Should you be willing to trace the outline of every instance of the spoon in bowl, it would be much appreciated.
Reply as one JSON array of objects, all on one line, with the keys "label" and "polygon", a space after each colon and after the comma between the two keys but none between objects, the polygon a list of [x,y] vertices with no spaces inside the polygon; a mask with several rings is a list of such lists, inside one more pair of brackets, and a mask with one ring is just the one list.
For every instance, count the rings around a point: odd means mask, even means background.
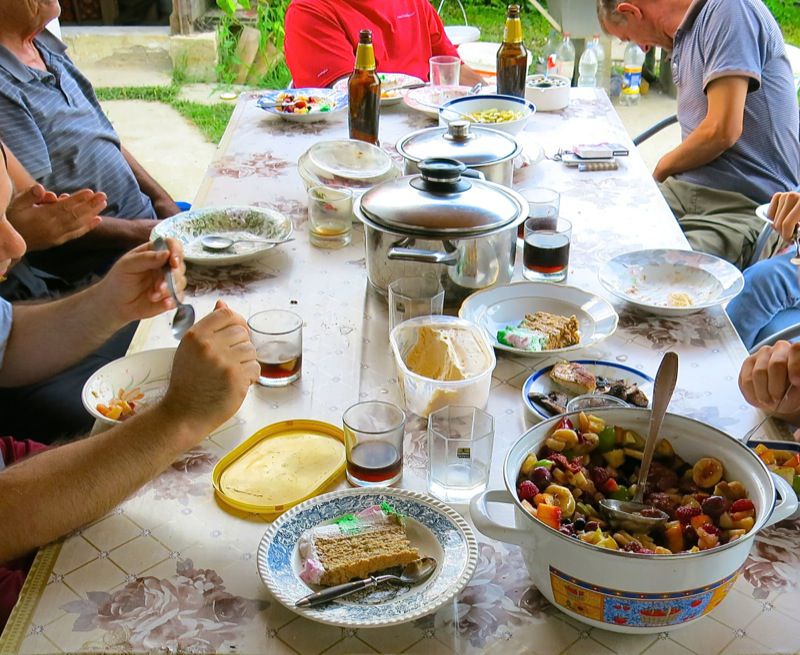
[{"label": "spoon in bowl", "polygon": [[613,526],[633,532],[648,532],[669,520],[669,514],[643,502],[648,475],[661,426],[670,400],[676,386],[678,367],[678,355],[673,352],[667,352],[662,360],[655,379],[649,430],[639,471],[636,494],[631,501],[608,499],[601,500],[600,504]]},{"label": "spoon in bowl", "polygon": [[[171,329],[174,337],[180,341],[184,335],[193,325],[195,321],[195,312],[191,305],[182,303],[178,297],[175,286],[170,264],[168,262],[164,268],[164,273],[168,288],[176,304],[176,312],[173,318]],[[167,243],[161,236],[155,239],[153,246],[155,251],[162,251],[168,249]]]},{"label": "spoon in bowl", "polygon": [[314,593],[300,599],[295,603],[295,607],[311,607],[343,597],[364,589],[371,589],[384,582],[413,586],[421,583],[430,578],[435,571],[438,564],[436,559],[432,557],[424,557],[406,564],[402,571],[400,576],[392,575],[371,576],[365,579],[358,580],[330,587]]},{"label": "spoon in bowl", "polygon": [[219,252],[227,250],[237,243],[277,244],[289,242],[294,240],[294,238],[274,239],[249,238],[243,239],[234,239],[220,235],[206,235],[201,237],[200,242],[202,247],[206,250],[214,252]]}]

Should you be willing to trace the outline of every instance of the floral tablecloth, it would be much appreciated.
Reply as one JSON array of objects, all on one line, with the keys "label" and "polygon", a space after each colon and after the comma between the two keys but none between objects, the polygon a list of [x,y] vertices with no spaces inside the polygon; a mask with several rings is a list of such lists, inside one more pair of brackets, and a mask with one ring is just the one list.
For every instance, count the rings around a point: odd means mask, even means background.
[{"label": "floral tablecloth", "polygon": [[[308,245],[305,193],[296,169],[297,158],[316,140],[347,136],[346,122],[299,124],[281,122],[256,109],[253,95],[242,98],[201,190],[197,204],[248,204],[275,207],[294,220],[297,240],[274,250],[254,266],[225,269],[192,268],[189,294],[200,316],[221,296],[244,315],[266,307],[292,307],[306,319],[303,379],[282,390],[254,388],[237,416],[104,518],[40,552],[22,597],[0,642],[0,653],[103,652],[293,653],[334,655],[340,653],[582,653],[713,654],[793,652],[800,650],[800,522],[787,522],[762,532],[731,594],[711,615],[682,630],[646,636],[628,636],[588,627],[560,613],[532,586],[518,549],[480,536],[480,560],[472,582],[451,605],[413,623],[386,629],[348,630],[311,623],[281,606],[262,585],[253,560],[266,520],[227,512],[214,498],[209,475],[216,461],[261,426],[288,418],[315,418],[339,424],[344,408],[361,398],[399,400],[395,374],[387,345],[387,304],[367,286],[363,232],[357,227],[351,246],[338,251],[319,250]],[[549,186],[562,192],[562,213],[574,223],[569,283],[602,294],[596,275],[597,265],[618,253],[642,247],[689,247],[634,147],[617,172],[581,173],[548,159],[516,170],[515,187]],[[735,435],[742,435],[761,418],[742,401],[735,381],[745,351],[722,310],[716,309],[681,319],[642,318],[620,308],[620,325],[614,336],[581,355],[617,361],[654,375],[662,353],[671,348],[681,355],[681,371],[671,410],[704,420]],[[571,104],[562,112],[535,115],[521,137],[530,163],[541,147],[549,159],[563,146],[601,141],[631,143],[606,96],[588,89],[574,90]],[[490,487],[502,488],[501,465],[505,451],[529,425],[521,400],[521,386],[534,367],[552,363],[499,355],[488,409],[496,420],[495,454]],[[424,491],[427,461],[424,420],[411,419],[407,435],[403,487]],[[381,113],[382,147],[397,158],[393,145],[404,133],[434,124],[429,118],[400,106]],[[166,317],[140,328],[134,349],[172,345]]]}]

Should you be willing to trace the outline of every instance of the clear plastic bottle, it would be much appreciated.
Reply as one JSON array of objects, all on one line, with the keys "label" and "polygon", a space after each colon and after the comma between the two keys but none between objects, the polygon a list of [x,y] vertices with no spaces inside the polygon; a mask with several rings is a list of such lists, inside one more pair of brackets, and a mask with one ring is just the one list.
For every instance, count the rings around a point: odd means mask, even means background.
[{"label": "clear plastic bottle", "polygon": [[645,58],[645,54],[637,44],[630,42],[625,49],[624,58],[624,64],[622,88],[620,99],[620,104],[628,106],[638,105],[640,97],[640,86],[642,75],[642,69]]},{"label": "clear plastic bottle", "polygon": [[578,87],[597,87],[597,78],[598,62],[596,54],[593,48],[587,47],[582,54],[579,63],[579,72]]},{"label": "clear plastic bottle", "polygon": [[575,62],[575,49],[572,43],[568,32],[564,32],[564,37],[556,52],[557,62],[557,69],[558,75],[568,78],[571,82],[574,74]]},{"label": "clear plastic bottle", "polygon": [[588,49],[593,49],[595,53],[597,59],[598,71],[602,70],[605,59],[605,52],[603,47],[600,41],[600,34],[594,34],[591,42],[588,43],[586,47]]}]

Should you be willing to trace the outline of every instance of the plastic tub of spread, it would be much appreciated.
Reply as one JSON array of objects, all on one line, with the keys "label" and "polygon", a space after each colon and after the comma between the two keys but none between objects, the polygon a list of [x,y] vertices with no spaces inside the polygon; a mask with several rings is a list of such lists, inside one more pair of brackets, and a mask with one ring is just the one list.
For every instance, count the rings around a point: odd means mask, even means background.
[{"label": "plastic tub of spread", "polygon": [[494,352],[482,330],[474,323],[451,316],[435,315],[411,319],[398,324],[390,333],[390,343],[395,358],[399,384],[406,408],[415,414],[427,418],[430,413],[448,405],[471,406],[484,409],[488,401],[492,374],[496,364]]},{"label": "plastic tub of spread", "polygon": [[272,514],[281,512],[322,492],[343,474],[346,464],[344,436],[340,428],[324,422],[312,420],[287,420],[264,427],[223,457],[214,468],[212,475],[213,486],[219,499],[227,505],[246,512]]}]

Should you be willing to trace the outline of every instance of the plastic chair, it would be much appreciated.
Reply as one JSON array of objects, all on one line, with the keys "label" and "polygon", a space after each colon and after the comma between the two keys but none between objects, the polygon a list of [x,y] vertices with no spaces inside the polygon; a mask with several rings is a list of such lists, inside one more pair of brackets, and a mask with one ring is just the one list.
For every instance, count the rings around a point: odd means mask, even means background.
[{"label": "plastic chair", "polygon": [[[464,23],[465,25],[445,26],[445,32],[450,41],[456,46],[466,43],[470,43],[479,41],[481,33],[479,28],[469,25],[464,5],[460,0],[456,0],[461,12]],[[440,15],[446,0],[441,0],[437,11]]]}]

